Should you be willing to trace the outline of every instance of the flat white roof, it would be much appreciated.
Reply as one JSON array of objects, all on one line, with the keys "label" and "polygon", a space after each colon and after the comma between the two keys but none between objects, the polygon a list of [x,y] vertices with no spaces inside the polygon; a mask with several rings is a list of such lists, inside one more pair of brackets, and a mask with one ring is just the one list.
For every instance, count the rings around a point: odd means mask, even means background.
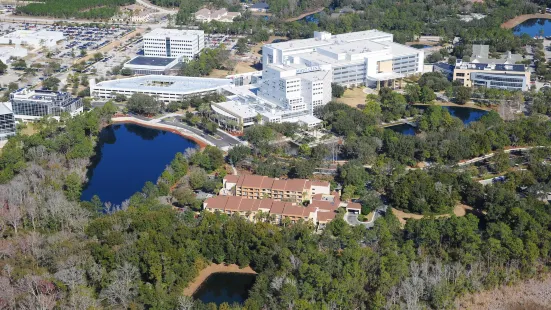
[{"label": "flat white roof", "polygon": [[96,84],[95,88],[104,88],[140,92],[138,91],[147,92],[171,93],[180,94],[186,94],[217,89],[224,86],[228,86],[232,83],[230,79],[206,78],[175,76],[153,75],[149,75],[145,76],[135,77],[100,82]]},{"label": "flat white roof", "polygon": [[11,107],[11,103],[9,103],[9,107],[8,108],[8,103],[1,103],[0,101],[0,115],[8,114],[12,114],[13,113]]},{"label": "flat white roof", "polygon": [[284,42],[266,44],[265,46],[283,50],[293,50],[311,48],[329,45],[337,45],[350,42],[367,40],[371,41],[386,38],[392,38],[392,34],[391,34],[377,30],[367,30],[365,31],[354,32],[332,35],[330,40],[324,40],[313,38],[298,40],[292,40]]},{"label": "flat white roof", "polygon": [[[236,115],[242,118],[248,118],[255,117],[258,113],[252,108],[250,104],[243,103],[239,103],[234,101],[226,101],[228,102],[216,103],[212,103],[212,109],[216,112],[228,116],[232,116]],[[235,115],[226,115],[229,113],[224,110],[230,111]]]},{"label": "flat white roof", "polygon": [[155,38],[155,39],[167,37],[180,37],[189,36],[204,35],[204,31],[200,30],[184,30],[172,29],[156,28],[142,37],[147,38]]},{"label": "flat white roof", "polygon": [[8,38],[17,39],[24,38],[47,39],[55,38],[59,37],[63,37],[63,32],[58,31],[38,30],[17,30],[15,31],[10,33],[3,36],[3,38]]}]

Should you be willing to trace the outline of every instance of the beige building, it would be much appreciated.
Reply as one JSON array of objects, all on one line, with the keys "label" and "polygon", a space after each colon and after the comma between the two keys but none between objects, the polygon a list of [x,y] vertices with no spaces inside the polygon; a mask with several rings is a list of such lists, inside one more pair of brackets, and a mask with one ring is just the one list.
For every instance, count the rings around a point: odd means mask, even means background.
[{"label": "beige building", "polygon": [[212,21],[225,22],[233,22],[234,19],[242,14],[239,12],[229,12],[224,8],[216,10],[212,10],[205,8],[203,8],[195,13],[195,19],[200,22],[208,22]]},{"label": "beige building", "polygon": [[475,86],[482,87],[525,91],[529,90],[530,72],[524,65],[513,64],[515,65],[501,64],[475,63],[459,63],[454,70],[453,75],[453,80],[460,82],[467,87],[471,87]]},{"label": "beige building", "polygon": [[473,52],[470,58],[470,62],[465,62],[458,60],[453,72],[453,80],[460,82],[467,87],[480,87],[495,88],[499,89],[527,91],[529,89],[530,75],[529,68],[522,64],[516,64],[524,58],[518,54],[513,54],[509,52],[501,56],[501,58],[489,58],[489,51],[490,49],[488,45],[473,45]]},{"label": "beige building", "polygon": [[329,182],[316,181],[312,181],[304,179],[292,179],[284,180],[256,175],[244,175],[240,176],[230,175],[223,178],[223,186],[226,191],[236,196],[246,197],[252,199],[272,199],[280,201],[284,201],[300,203],[307,201],[311,202],[314,195],[321,194],[330,195],[330,186]]},{"label": "beige building", "polygon": [[338,205],[324,205],[323,209],[318,205],[312,204],[306,207],[293,202],[285,202],[272,199],[252,199],[244,197],[230,196],[218,196],[207,198],[203,203],[204,210],[210,212],[220,212],[231,216],[236,214],[244,217],[250,221],[267,221],[276,224],[281,224],[287,221],[290,223],[295,223],[301,220],[315,224],[322,228],[335,218]]}]

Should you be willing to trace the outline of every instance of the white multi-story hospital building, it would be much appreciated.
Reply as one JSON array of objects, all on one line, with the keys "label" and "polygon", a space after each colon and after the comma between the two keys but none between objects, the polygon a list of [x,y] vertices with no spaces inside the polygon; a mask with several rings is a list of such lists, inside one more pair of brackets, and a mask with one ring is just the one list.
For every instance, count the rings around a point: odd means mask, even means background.
[{"label": "white multi-story hospital building", "polygon": [[265,122],[301,122],[313,127],[322,122],[313,116],[315,108],[328,103],[332,99],[331,82],[346,86],[366,85],[371,87],[394,86],[396,81],[410,75],[423,73],[424,51],[393,42],[393,35],[376,30],[365,31],[335,35],[325,32],[314,32],[314,38],[263,45],[263,65],[262,78],[253,86],[233,86],[228,90],[236,96],[230,96],[231,102],[214,104],[213,109],[221,121],[228,120],[236,121],[243,126],[253,125],[253,115],[260,114]]},{"label": "white multi-story hospital building", "polygon": [[330,68],[333,82],[346,86],[355,85],[365,85],[374,87],[383,83],[399,79],[414,74],[423,73],[424,51],[393,42],[393,35],[376,30],[365,31],[333,35],[327,32],[314,32],[314,38],[301,40],[295,40],[272,44],[268,44],[263,47],[263,64],[264,68],[276,65],[292,65],[308,68],[326,66]]},{"label": "white multi-story hospital building", "polygon": [[188,60],[194,57],[204,48],[205,44],[204,31],[200,30],[187,30],[167,29],[157,28],[143,36],[144,48],[144,56],[183,58],[184,60]]},{"label": "white multi-story hospital building", "polygon": [[[344,86],[366,85],[371,87],[392,86],[399,80],[409,75],[422,73],[424,56],[423,51],[393,42],[393,35],[375,30],[335,35],[325,32],[314,32],[314,38],[269,44],[263,46],[263,72],[250,72],[251,76],[239,75],[226,80],[176,77],[162,77],[137,78],[118,81],[108,81],[90,85],[93,97],[111,98],[115,92],[127,95],[136,92],[149,93],[167,100],[180,100],[183,95],[187,96],[215,90],[225,94],[228,102],[212,103],[213,115],[219,122],[244,127],[254,124],[259,118],[264,122],[299,122],[312,127],[322,122],[313,115],[315,109],[328,103],[332,98],[331,83],[337,83]],[[156,36],[164,39],[168,40],[168,35]],[[177,87],[192,83],[193,87]],[[168,48],[169,43],[158,43]],[[144,37],[146,54],[148,44]],[[242,82],[249,79],[251,84]]]}]

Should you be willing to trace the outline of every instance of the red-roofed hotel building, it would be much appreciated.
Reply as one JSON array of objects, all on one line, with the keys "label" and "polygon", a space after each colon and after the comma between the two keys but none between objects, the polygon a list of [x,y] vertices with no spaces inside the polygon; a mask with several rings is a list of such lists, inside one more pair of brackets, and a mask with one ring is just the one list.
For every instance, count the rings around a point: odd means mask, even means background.
[{"label": "red-roofed hotel building", "polygon": [[230,175],[223,178],[223,186],[226,191],[231,193],[236,196],[246,197],[252,199],[264,199],[268,198],[278,201],[295,202],[300,204],[304,201],[312,202],[312,197],[319,194],[326,195],[330,195],[330,183],[325,181],[312,181],[304,179],[292,179],[284,180],[256,175],[244,175],[240,176]]}]

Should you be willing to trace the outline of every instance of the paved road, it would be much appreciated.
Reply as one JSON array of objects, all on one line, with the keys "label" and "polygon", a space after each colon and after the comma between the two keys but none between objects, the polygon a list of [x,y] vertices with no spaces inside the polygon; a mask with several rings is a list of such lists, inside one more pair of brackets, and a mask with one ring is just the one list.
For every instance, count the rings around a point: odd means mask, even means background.
[{"label": "paved road", "polygon": [[175,126],[182,128],[194,133],[195,134],[202,137],[202,138],[207,140],[219,148],[225,150],[229,149],[232,145],[237,143],[232,139],[230,140],[229,138],[222,136],[220,140],[206,134],[201,130],[194,127],[189,126],[177,121],[166,121],[164,120],[159,123]]},{"label": "paved road", "polygon": [[368,222],[360,222],[358,219],[358,214],[355,214],[347,212],[344,217],[344,219],[349,225],[353,226],[362,225],[369,229],[373,227],[376,220],[387,212],[388,207],[389,206],[385,205],[383,207],[379,208],[376,210],[373,218],[372,221]]}]

